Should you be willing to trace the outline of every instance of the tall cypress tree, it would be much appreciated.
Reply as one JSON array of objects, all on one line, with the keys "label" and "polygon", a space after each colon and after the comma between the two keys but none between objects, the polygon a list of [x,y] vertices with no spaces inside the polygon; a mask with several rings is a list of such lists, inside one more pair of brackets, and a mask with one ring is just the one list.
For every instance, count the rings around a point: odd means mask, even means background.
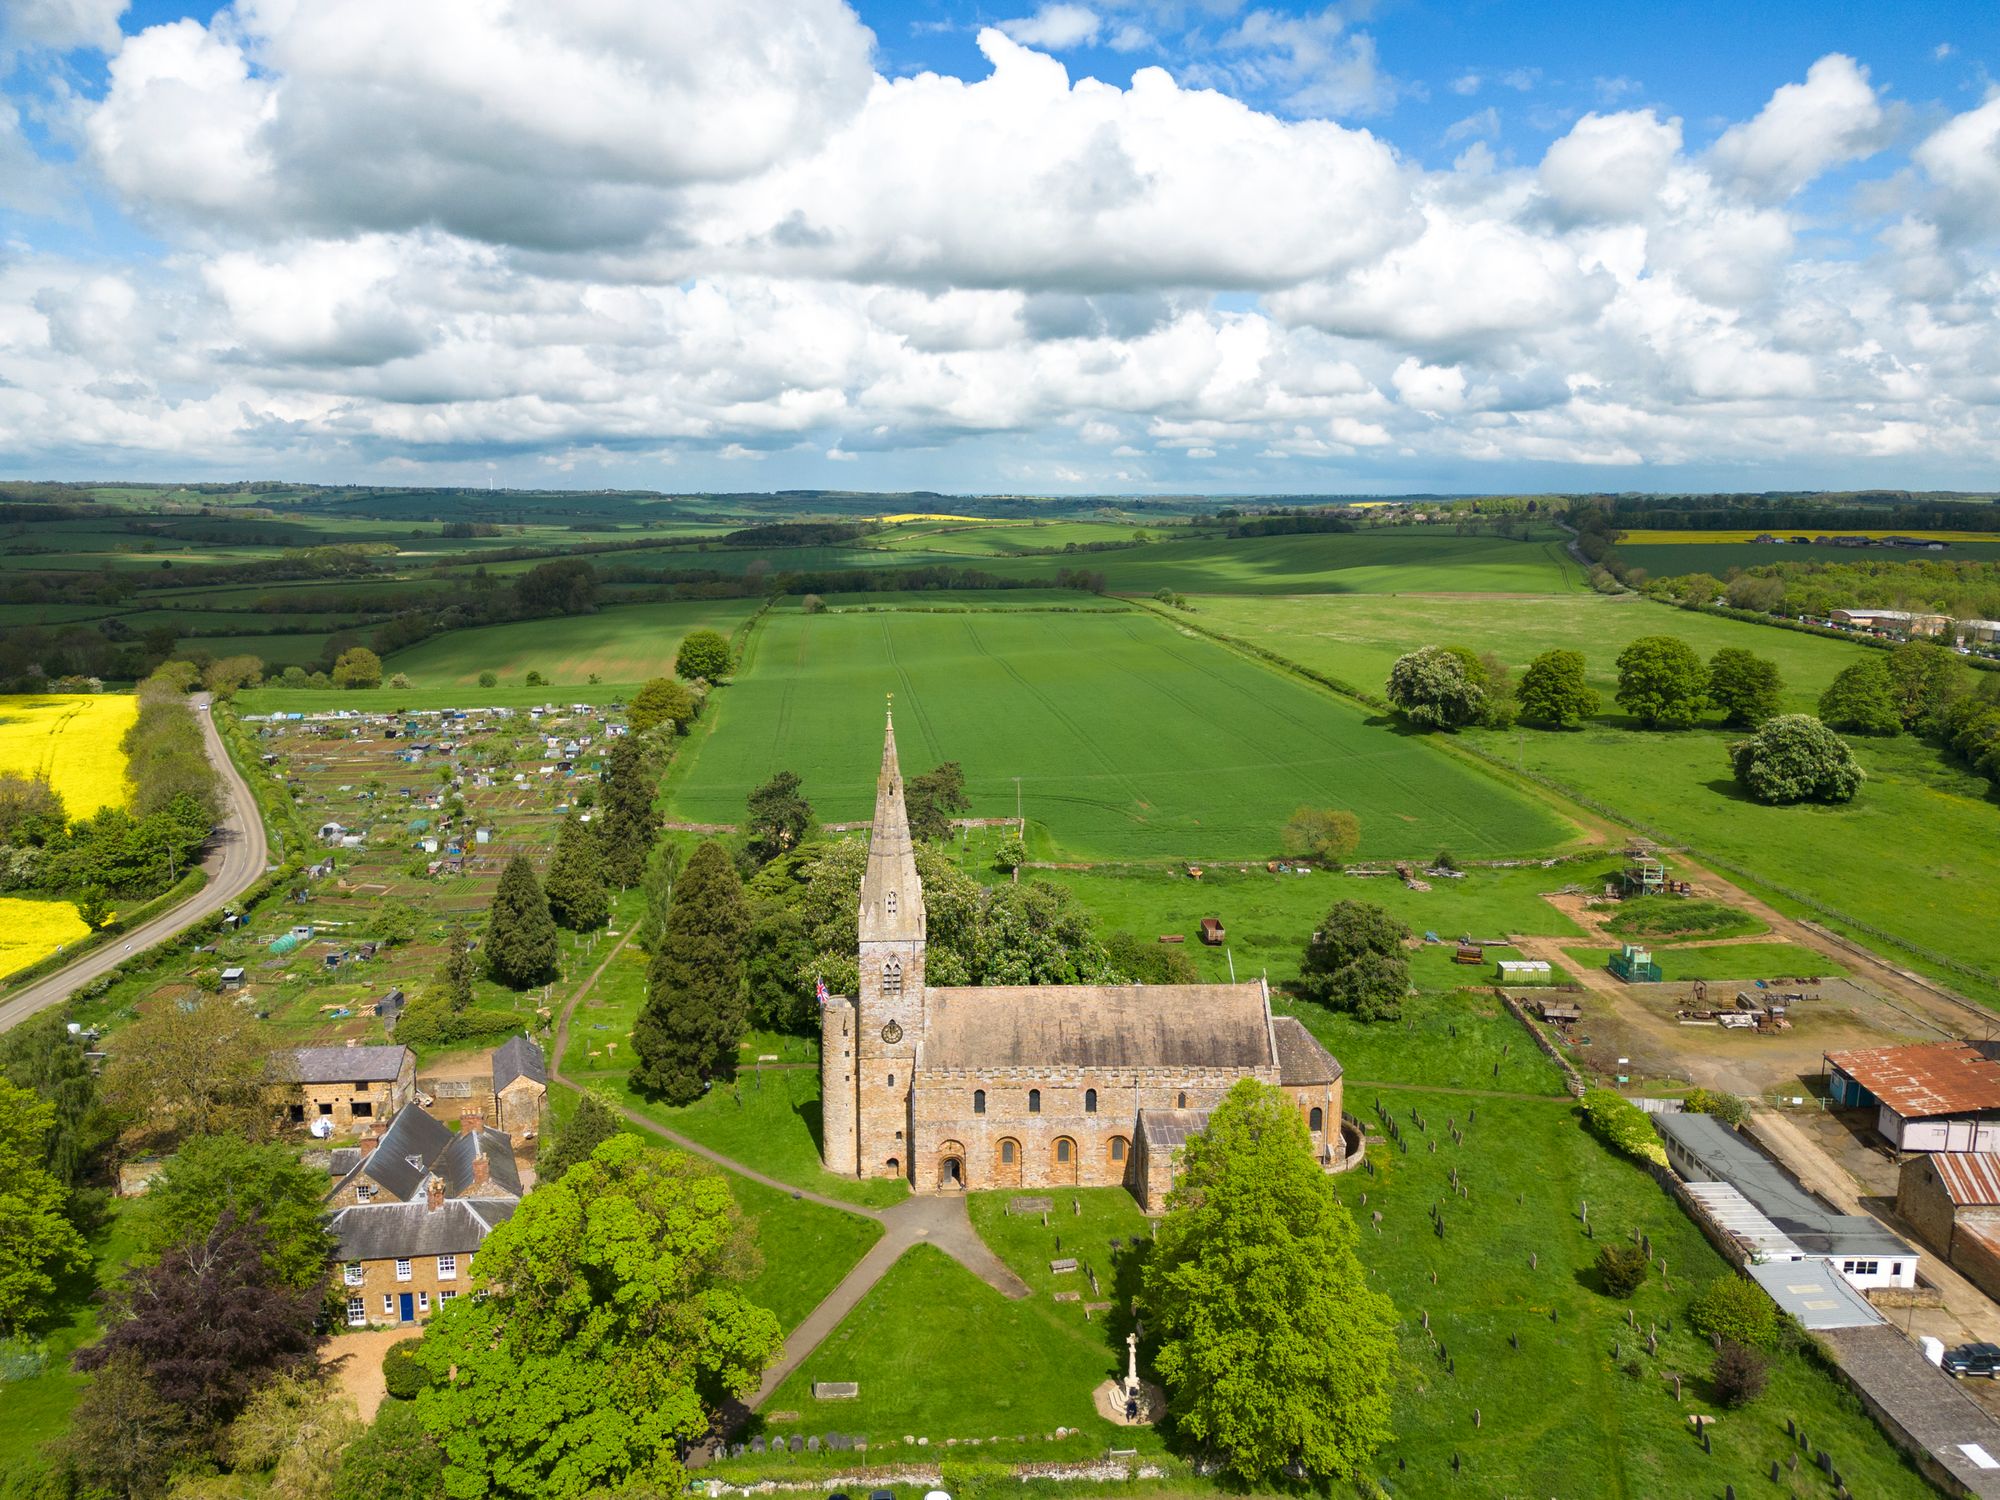
[{"label": "tall cypress tree", "polygon": [[556,970],[557,935],[547,899],[526,856],[517,854],[503,872],[490,909],[486,943],[487,961],[494,978],[510,988],[523,989],[553,978]]},{"label": "tall cypress tree", "polygon": [[661,818],[654,805],[661,768],[659,755],[640,735],[628,734],[615,740],[600,785],[600,830],[606,882],[624,889],[640,881],[648,855],[659,833]]},{"label": "tall cypress tree", "polygon": [[645,909],[634,934],[637,945],[650,956],[658,952],[664,938],[666,917],[683,861],[683,854],[679,845],[663,840],[655,846],[647,865],[642,888],[645,900]]},{"label": "tall cypress tree", "polygon": [[732,860],[723,846],[711,839],[697,848],[674,888],[661,940],[649,966],[647,999],[631,1035],[636,1060],[631,1079],[638,1091],[676,1105],[694,1102],[707,1080],[730,1073],[747,1020],[743,988],[744,956],[751,914]]},{"label": "tall cypress tree", "polygon": [[578,932],[591,931],[608,921],[610,905],[598,835],[573,812],[563,824],[544,885],[550,911],[557,925]]}]

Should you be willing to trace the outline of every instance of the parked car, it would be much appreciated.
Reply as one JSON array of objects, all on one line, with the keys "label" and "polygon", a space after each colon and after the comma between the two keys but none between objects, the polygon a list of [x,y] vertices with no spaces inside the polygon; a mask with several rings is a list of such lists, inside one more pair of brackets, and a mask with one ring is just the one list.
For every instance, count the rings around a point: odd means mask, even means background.
[{"label": "parked car", "polygon": [[1984,1342],[1963,1344],[1950,1350],[1943,1357],[1942,1366],[1946,1373],[1959,1377],[1981,1376],[2000,1379],[2000,1345]]}]

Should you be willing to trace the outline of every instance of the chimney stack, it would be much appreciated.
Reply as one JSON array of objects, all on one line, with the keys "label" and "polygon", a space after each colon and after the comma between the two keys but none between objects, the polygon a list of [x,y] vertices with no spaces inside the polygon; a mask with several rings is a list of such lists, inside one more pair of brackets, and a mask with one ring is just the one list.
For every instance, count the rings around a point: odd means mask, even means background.
[{"label": "chimney stack", "polygon": [[433,1174],[428,1177],[426,1185],[426,1200],[428,1211],[438,1211],[445,1203],[445,1184],[440,1176]]},{"label": "chimney stack", "polygon": [[487,1186],[490,1179],[489,1157],[483,1151],[474,1157],[472,1165],[472,1183],[475,1188]]},{"label": "chimney stack", "polygon": [[460,1121],[462,1131],[476,1131],[484,1128],[485,1120],[485,1111],[483,1105],[467,1105],[461,1110]]}]

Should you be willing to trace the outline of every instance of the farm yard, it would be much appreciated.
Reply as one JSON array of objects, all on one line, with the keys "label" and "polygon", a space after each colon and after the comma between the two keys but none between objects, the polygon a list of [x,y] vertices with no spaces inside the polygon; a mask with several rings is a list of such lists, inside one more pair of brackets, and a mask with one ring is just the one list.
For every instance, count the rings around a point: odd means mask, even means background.
[{"label": "farm yard", "polygon": [[1499,783],[1379,727],[1353,707],[1146,616],[1005,612],[965,614],[772,615],[755,635],[737,681],[721,695],[668,776],[669,808],[678,819],[715,824],[740,818],[747,793],[778,769],[795,770],[823,820],[856,819],[870,812],[885,698],[895,694],[903,758],[911,768],[954,759],[964,764],[975,817],[1013,814],[1016,776],[1036,849],[1071,858],[1263,858],[1275,852],[1280,825],[1300,802],[1338,802],[1360,815],[1364,854],[1427,856],[1447,845],[1469,856],[1553,849],[1574,836],[1561,820]]},{"label": "farm yard", "polygon": [[88,817],[101,808],[123,806],[129,795],[122,738],[136,718],[136,699],[121,693],[0,697],[0,770],[28,777],[46,777],[63,800],[69,817]]}]

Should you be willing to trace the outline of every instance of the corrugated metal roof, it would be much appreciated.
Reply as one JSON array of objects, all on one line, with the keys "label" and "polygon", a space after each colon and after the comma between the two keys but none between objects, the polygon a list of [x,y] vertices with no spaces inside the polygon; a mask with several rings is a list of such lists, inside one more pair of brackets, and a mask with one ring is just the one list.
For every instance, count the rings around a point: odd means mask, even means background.
[{"label": "corrugated metal roof", "polygon": [[1687,1183],[1687,1193],[1712,1221],[1747,1248],[1753,1261],[1801,1260],[1808,1254],[1728,1182]]},{"label": "corrugated metal roof", "polygon": [[2000,1110],[2000,1066],[1966,1043],[1950,1042],[1863,1049],[1827,1054],[1827,1061],[1904,1119]]},{"label": "corrugated metal roof", "polygon": [[1953,1203],[1962,1206],[2000,1205],[2000,1156],[1992,1153],[1936,1153],[1929,1157]]}]

